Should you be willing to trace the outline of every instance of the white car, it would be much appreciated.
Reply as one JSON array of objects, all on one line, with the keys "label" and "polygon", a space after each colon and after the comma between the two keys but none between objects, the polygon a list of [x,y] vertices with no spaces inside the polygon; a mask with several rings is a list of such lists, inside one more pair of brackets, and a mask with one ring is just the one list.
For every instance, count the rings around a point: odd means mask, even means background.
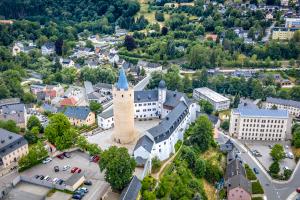
[{"label": "white car", "polygon": [[51,181],[54,183],[56,183],[59,179],[60,178],[55,178]]},{"label": "white car", "polygon": [[289,167],[285,166],[284,165],[283,170],[289,170]]},{"label": "white car", "polygon": [[69,165],[65,165],[64,167],[63,165],[62,171],[66,171],[72,167]]},{"label": "white car", "polygon": [[52,161],[52,158],[49,157],[47,158],[41,162],[44,164],[46,164]]}]

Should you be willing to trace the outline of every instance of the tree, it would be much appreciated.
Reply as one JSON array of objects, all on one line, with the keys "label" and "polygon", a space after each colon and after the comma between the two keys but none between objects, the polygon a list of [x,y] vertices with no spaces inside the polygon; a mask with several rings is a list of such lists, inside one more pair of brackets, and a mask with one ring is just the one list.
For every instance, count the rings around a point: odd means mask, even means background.
[{"label": "tree", "polygon": [[64,43],[63,39],[57,39],[55,43],[55,51],[57,55],[62,56],[63,50],[62,50]]},{"label": "tree", "polygon": [[161,166],[161,162],[157,156],[155,156],[152,160],[152,172],[155,172],[159,170]]},{"label": "tree", "polygon": [[164,13],[160,11],[156,11],[155,14],[155,19],[160,22],[163,22],[165,20],[164,17]]},{"label": "tree", "polygon": [[49,142],[53,144],[57,147],[57,149],[61,150],[69,148],[73,145],[74,145],[77,137],[77,132],[72,128],[70,123],[65,115],[61,113],[60,113],[53,115],[50,119],[48,126],[45,129],[45,135]]},{"label": "tree", "polygon": [[196,45],[192,47],[188,56],[188,60],[191,68],[194,69],[200,69],[203,67],[210,67],[210,62],[209,57],[210,59],[210,54],[208,53],[212,52],[206,47],[200,46],[201,45]]},{"label": "tree", "polygon": [[128,35],[125,36],[124,45],[128,51],[131,51],[136,48],[136,44],[134,38],[132,36]]},{"label": "tree", "polygon": [[300,42],[300,30],[299,30],[295,31],[295,32],[293,36],[293,40],[296,42]]},{"label": "tree", "polygon": [[209,148],[213,141],[213,130],[212,125],[207,116],[200,116],[196,121],[194,126],[192,127],[191,132],[190,140],[192,144],[196,145],[202,152],[206,151]]},{"label": "tree", "polygon": [[240,95],[238,94],[236,95],[235,95],[233,103],[232,107],[233,105],[233,108],[237,108],[240,102]]},{"label": "tree", "polygon": [[277,110],[278,109],[276,105],[274,105],[276,104],[272,105],[271,110]]},{"label": "tree", "polygon": [[36,100],[34,95],[28,92],[25,92],[22,98],[25,104],[26,103],[27,104],[35,102],[35,100]]},{"label": "tree", "polygon": [[229,124],[230,126],[229,120],[224,120],[221,125],[221,128],[226,131],[230,130],[229,129]]},{"label": "tree", "polygon": [[188,164],[189,168],[194,169],[197,155],[196,154],[194,150],[190,147],[186,146],[184,146],[182,152],[182,157]]},{"label": "tree", "polygon": [[29,119],[28,120],[27,124],[27,128],[30,132],[31,131],[33,127],[37,127],[39,131],[40,132],[41,132],[43,127],[42,126],[39,120],[35,115],[31,115]]},{"label": "tree", "polygon": [[97,113],[101,113],[103,109],[102,105],[99,103],[95,101],[91,101],[89,105],[91,111]]},{"label": "tree", "polygon": [[280,169],[280,165],[279,165],[278,161],[273,162],[270,166],[269,169],[270,174],[271,174],[275,175],[279,173]]},{"label": "tree", "polygon": [[199,104],[201,108],[205,113],[210,114],[213,112],[213,106],[209,101],[205,100],[200,100]]},{"label": "tree", "polygon": [[196,177],[200,178],[204,177],[206,170],[206,164],[205,160],[204,160],[200,158],[199,157],[196,161],[194,169],[194,173]]},{"label": "tree", "polygon": [[193,87],[197,88],[200,87],[206,87],[208,84],[208,73],[206,69],[204,67],[204,69],[196,71],[196,72],[193,76]]},{"label": "tree", "polygon": [[16,122],[12,120],[2,121],[0,119],[0,128],[6,129],[7,130],[11,132],[18,133],[20,132],[20,128],[16,125]]},{"label": "tree", "polygon": [[168,28],[164,26],[163,26],[161,30],[161,34],[164,36],[168,34]]},{"label": "tree", "polygon": [[102,152],[101,155],[101,161],[99,165],[101,171],[105,171],[105,180],[110,184],[112,188],[118,190],[122,190],[129,183],[131,179],[136,166],[135,160],[130,156],[127,149],[123,147],[119,148],[115,146],[113,146],[108,149]]},{"label": "tree", "polygon": [[285,156],[285,154],[283,146],[280,144],[275,144],[272,149],[270,153],[270,154],[274,160],[278,162],[284,158]]}]

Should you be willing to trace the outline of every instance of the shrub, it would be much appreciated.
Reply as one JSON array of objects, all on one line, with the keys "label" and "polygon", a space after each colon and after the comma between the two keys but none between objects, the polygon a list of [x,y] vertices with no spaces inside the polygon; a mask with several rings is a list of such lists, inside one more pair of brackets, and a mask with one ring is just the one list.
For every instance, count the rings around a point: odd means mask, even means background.
[{"label": "shrub", "polygon": [[178,140],[176,144],[175,145],[175,151],[177,152],[182,144],[182,140]]},{"label": "shrub", "polygon": [[245,164],[245,168],[247,177],[249,180],[257,180],[256,176],[252,170],[249,166],[250,165]]},{"label": "shrub", "polygon": [[261,197],[252,197],[252,200],[263,200],[265,198]]},{"label": "shrub", "polygon": [[252,182],[252,194],[263,194],[264,192],[264,191],[259,181],[254,181],[256,182]]},{"label": "shrub", "polygon": [[280,170],[280,168],[279,163],[275,161],[275,162],[272,163],[269,168],[269,173],[272,174],[278,174]]},{"label": "shrub", "polygon": [[157,156],[155,156],[152,160],[152,172],[156,172],[160,169],[161,165],[161,162]]}]

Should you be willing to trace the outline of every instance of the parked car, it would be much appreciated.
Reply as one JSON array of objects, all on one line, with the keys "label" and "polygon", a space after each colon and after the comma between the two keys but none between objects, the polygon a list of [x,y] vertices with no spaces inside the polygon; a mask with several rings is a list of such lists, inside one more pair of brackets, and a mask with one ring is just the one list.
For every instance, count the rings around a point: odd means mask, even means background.
[{"label": "parked car", "polygon": [[84,185],[92,185],[92,181],[90,180],[85,180],[84,183]]},{"label": "parked car", "polygon": [[285,166],[284,165],[283,170],[289,170],[289,167]]},{"label": "parked car", "polygon": [[82,196],[78,194],[75,194],[71,197],[74,199],[76,199],[81,200],[83,196]]},{"label": "parked car", "polygon": [[287,154],[286,152],[286,157],[290,159],[294,159],[294,156],[292,152],[288,152]]},{"label": "parked car", "polygon": [[56,184],[59,180],[59,178],[55,178],[51,181]]},{"label": "parked car", "polygon": [[59,172],[59,166],[54,166],[54,170],[55,172]]},{"label": "parked car", "polygon": [[44,179],[44,180],[49,181],[50,179],[49,175],[48,177],[47,175]]},{"label": "parked car", "polygon": [[300,188],[299,186],[296,190],[297,193],[300,193]]},{"label": "parked car", "polygon": [[93,156],[90,158],[91,163],[92,162],[93,162],[97,163],[100,159],[101,158],[97,155]]},{"label": "parked car", "polygon": [[72,167],[69,165],[65,165],[64,167],[63,165],[62,171],[66,171]]},{"label": "parked car", "polygon": [[74,194],[77,194],[83,196],[85,195],[85,192],[82,190],[79,189],[75,190]]},{"label": "parked car", "polygon": [[65,157],[63,153],[60,154],[56,156],[56,157],[60,159],[64,159],[64,157]]},{"label": "parked car", "polygon": [[49,157],[47,158],[41,162],[44,164],[46,164],[52,161],[52,158]]},{"label": "parked car", "polygon": [[269,144],[268,146],[271,150],[273,147],[273,145]]},{"label": "parked car", "polygon": [[59,186],[60,185],[62,185],[64,181],[61,179],[58,181]]},{"label": "parked car", "polygon": [[40,180],[43,180],[44,178],[44,176],[42,174],[40,177]]},{"label": "parked car", "polygon": [[84,191],[84,193],[88,193],[89,190],[87,188],[83,187],[79,188],[78,190]]},{"label": "parked car", "polygon": [[40,176],[41,175],[35,175],[35,179],[38,179]]},{"label": "parked car", "polygon": [[259,174],[259,172],[257,168],[253,168],[253,171],[256,173],[254,174]]},{"label": "parked car", "polygon": [[71,169],[71,173],[75,173],[77,171],[78,167],[75,167]]},{"label": "parked car", "polygon": [[67,152],[64,152],[63,154],[66,158],[70,158],[71,157],[71,153]]}]

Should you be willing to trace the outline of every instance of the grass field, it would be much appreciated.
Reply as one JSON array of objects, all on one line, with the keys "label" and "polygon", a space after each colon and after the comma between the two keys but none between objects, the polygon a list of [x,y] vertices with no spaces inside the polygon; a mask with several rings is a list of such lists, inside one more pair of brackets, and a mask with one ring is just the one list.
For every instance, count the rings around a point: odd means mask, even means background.
[{"label": "grass field", "polygon": [[204,178],[203,180],[203,184],[205,192],[207,196],[208,200],[216,200],[217,198],[216,189],[212,186],[214,185],[209,184]]}]

